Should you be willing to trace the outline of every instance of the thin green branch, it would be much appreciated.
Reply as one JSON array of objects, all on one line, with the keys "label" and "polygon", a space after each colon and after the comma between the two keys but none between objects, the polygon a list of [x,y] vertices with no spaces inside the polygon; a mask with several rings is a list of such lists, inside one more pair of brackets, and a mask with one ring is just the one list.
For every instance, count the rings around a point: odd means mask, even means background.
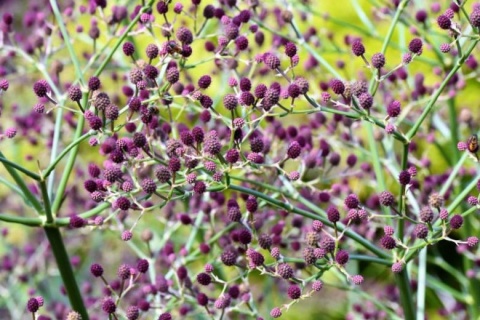
[{"label": "thin green branch", "polygon": [[3,156],[0,156],[0,162],[4,163],[5,166],[9,166],[14,168],[22,172],[33,179],[38,181],[41,180],[40,176],[23,167],[23,166],[18,165],[18,164],[7,159]]}]

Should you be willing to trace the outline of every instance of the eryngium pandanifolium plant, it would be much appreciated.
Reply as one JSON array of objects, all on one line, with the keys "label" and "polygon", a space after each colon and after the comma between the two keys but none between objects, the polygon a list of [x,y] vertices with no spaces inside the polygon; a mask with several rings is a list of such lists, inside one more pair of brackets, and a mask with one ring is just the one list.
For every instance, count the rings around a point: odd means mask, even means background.
[{"label": "eryngium pandanifolium plant", "polygon": [[327,319],[331,318],[422,319],[427,316],[460,319],[478,319],[480,301],[478,195],[480,187],[477,152],[478,55],[480,4],[473,2],[355,1],[347,2],[223,0],[219,1],[51,1],[5,2],[0,29],[1,186],[0,192],[2,235],[0,274],[0,314],[3,319],[271,319]]}]

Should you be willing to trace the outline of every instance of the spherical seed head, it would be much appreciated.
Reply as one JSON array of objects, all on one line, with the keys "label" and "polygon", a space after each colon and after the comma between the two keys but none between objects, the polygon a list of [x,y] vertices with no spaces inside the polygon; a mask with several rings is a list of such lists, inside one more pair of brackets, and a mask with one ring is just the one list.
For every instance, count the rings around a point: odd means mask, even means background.
[{"label": "spherical seed head", "polygon": [[223,99],[223,103],[226,109],[229,110],[233,110],[237,107],[238,103],[238,101],[237,97],[233,94],[226,94]]},{"label": "spherical seed head", "polygon": [[166,312],[167,313],[163,313],[159,316],[158,320],[171,320],[173,319],[170,313]]},{"label": "spherical seed head", "polygon": [[198,81],[198,86],[202,89],[206,89],[210,86],[211,82],[211,77],[208,75],[202,75]]},{"label": "spherical seed head", "polygon": [[169,170],[172,172],[178,172],[181,168],[181,163],[179,159],[180,158],[175,157],[171,157],[173,158],[170,158],[168,165]]},{"label": "spherical seed head", "polygon": [[437,19],[437,23],[441,29],[446,30],[448,30],[451,26],[451,22],[450,18],[449,18],[445,15],[439,15]]},{"label": "spherical seed head", "polygon": [[397,262],[393,264],[392,265],[391,269],[393,273],[398,273],[402,272],[403,268],[403,263],[401,262]]},{"label": "spherical seed head", "polygon": [[232,266],[236,263],[237,257],[237,253],[234,251],[230,249],[228,249],[221,254],[221,261],[227,266]]},{"label": "spherical seed head", "polygon": [[379,69],[383,67],[384,67],[386,60],[385,61],[385,56],[381,53],[377,53],[373,55],[371,59],[372,65],[374,68]]},{"label": "spherical seed head", "polygon": [[300,145],[297,141],[293,141],[289,146],[287,152],[288,157],[292,159],[295,159],[299,157],[302,149]]},{"label": "spherical seed head", "polygon": [[270,250],[270,254],[275,260],[279,260],[281,256],[279,248],[275,247]]},{"label": "spherical seed head", "polygon": [[418,238],[421,239],[425,239],[428,235],[428,228],[426,225],[422,224],[417,224],[415,227],[414,231],[414,235]]},{"label": "spherical seed head", "polygon": [[156,79],[159,73],[157,68],[153,66],[148,64],[143,69],[143,71],[146,77],[153,80]]},{"label": "spherical seed head", "polygon": [[157,45],[153,44],[148,44],[146,48],[146,55],[148,58],[153,60],[154,59],[158,56],[159,52],[159,49]]},{"label": "spherical seed head", "polygon": [[69,225],[71,228],[81,228],[85,226],[86,224],[86,220],[76,215],[72,215],[70,218]]},{"label": "spherical seed head", "polygon": [[136,306],[130,306],[127,308],[126,315],[128,320],[137,320],[140,314],[140,311],[138,307]]},{"label": "spherical seed head", "polygon": [[243,36],[240,36],[235,39],[235,43],[237,50],[242,51],[247,50],[249,45],[249,42],[247,37]]},{"label": "spherical seed head", "polygon": [[65,319],[66,320],[82,320],[82,317],[78,312],[74,311],[70,311],[67,315]]},{"label": "spherical seed head", "polygon": [[228,150],[225,156],[225,160],[229,163],[232,164],[236,163],[239,159],[240,158],[240,154],[238,150],[236,149],[232,149]]},{"label": "spherical seed head", "polygon": [[297,48],[295,44],[291,42],[289,42],[285,44],[285,53],[287,56],[291,58],[296,55],[297,51]]},{"label": "spherical seed head", "polygon": [[88,86],[89,90],[94,91],[99,89],[101,85],[100,79],[97,77],[94,76],[90,78],[88,82]]},{"label": "spherical seed head", "polygon": [[99,277],[103,275],[103,269],[101,265],[96,263],[95,263],[91,265],[90,270],[90,271],[94,277]]},{"label": "spherical seed head", "polygon": [[478,244],[479,240],[478,238],[474,236],[471,236],[467,238],[467,245],[472,248],[474,247]]},{"label": "spherical seed head", "polygon": [[263,265],[265,260],[263,255],[255,250],[248,255],[250,260],[251,266],[252,267],[258,267]]},{"label": "spherical seed head", "polygon": [[251,83],[250,79],[249,79],[245,77],[243,78],[241,78],[239,83],[239,87],[241,91],[250,91],[252,86]]},{"label": "spherical seed head", "polygon": [[476,206],[478,203],[478,198],[474,196],[469,196],[467,199],[467,203],[472,206]]},{"label": "spherical seed head", "polygon": [[237,207],[229,207],[228,210],[227,214],[230,221],[235,222],[239,222],[241,219],[242,215],[240,209]]},{"label": "spherical seed head", "polygon": [[180,74],[179,75],[179,71],[176,67],[172,67],[172,68],[167,69],[166,74],[166,80],[171,84],[178,82]]},{"label": "spherical seed head", "polygon": [[288,279],[292,277],[294,272],[293,268],[289,265],[285,263],[282,263],[277,266],[277,274],[283,278],[284,279]]},{"label": "spherical seed head", "polygon": [[441,194],[437,193],[434,193],[430,195],[428,201],[429,205],[435,208],[439,209],[444,203],[444,198]]},{"label": "spherical seed head", "polygon": [[399,177],[398,179],[401,185],[406,185],[410,183],[411,179],[410,172],[409,174],[408,170],[405,170],[400,172]]},{"label": "spherical seed head", "polygon": [[130,268],[128,265],[124,264],[120,265],[117,271],[117,276],[121,279],[125,280],[129,278],[131,274],[130,272]]},{"label": "spherical seed head", "polygon": [[391,226],[386,225],[383,229],[386,236],[392,236],[394,233],[394,228]]},{"label": "spherical seed head", "polygon": [[400,114],[401,110],[401,105],[399,101],[393,100],[387,107],[387,112],[388,116],[394,118],[398,116]]},{"label": "spherical seed head", "polygon": [[227,39],[227,41],[229,40],[233,40],[237,38],[239,34],[239,30],[238,26],[232,23],[230,23],[226,25],[224,29],[225,29],[225,35]]},{"label": "spherical seed head", "polygon": [[140,132],[136,132],[133,134],[132,141],[135,147],[142,148],[147,145],[147,140],[144,134]]},{"label": "spherical seed head", "polygon": [[305,78],[301,77],[297,77],[294,81],[293,83],[299,87],[301,95],[302,94],[304,94],[308,92],[309,88],[309,83]]},{"label": "spherical seed head", "polygon": [[212,281],[212,279],[210,275],[208,273],[202,272],[197,275],[197,282],[202,285],[205,286],[209,285]]},{"label": "spherical seed head", "polygon": [[340,214],[338,210],[335,207],[331,206],[327,209],[327,217],[330,222],[335,223],[339,221],[340,219]]},{"label": "spherical seed head", "polygon": [[69,98],[73,101],[78,102],[81,100],[82,96],[82,92],[80,87],[75,85],[71,85],[68,90],[68,94]]},{"label": "spherical seed head", "polygon": [[477,9],[474,9],[470,16],[470,20],[473,26],[478,28],[479,26],[480,28],[480,8],[475,8]]},{"label": "spherical seed head", "polygon": [[176,35],[177,39],[183,44],[187,44],[188,45],[192,43],[193,41],[193,35],[191,31],[187,28],[185,27],[181,27],[177,30]]},{"label": "spherical seed head", "polygon": [[127,56],[131,56],[133,55],[135,51],[135,47],[134,47],[133,43],[127,41],[127,42],[124,43],[122,47],[123,53]]},{"label": "spherical seed head", "polygon": [[105,115],[107,119],[112,120],[117,120],[119,116],[119,110],[117,106],[113,104],[111,104],[107,106],[105,110]]},{"label": "spherical seed head", "polygon": [[461,228],[462,225],[464,220],[462,216],[458,214],[455,214],[450,220],[450,225],[452,229],[457,229]]},{"label": "spherical seed head", "polygon": [[280,67],[280,60],[276,55],[269,53],[265,59],[264,57],[264,61],[265,63],[270,69],[275,70]]},{"label": "spherical seed head", "polygon": [[103,92],[101,92],[97,94],[93,100],[93,104],[96,109],[101,110],[105,110],[110,104],[110,100],[109,95]]},{"label": "spherical seed head", "polygon": [[193,190],[196,194],[203,194],[206,190],[206,184],[202,181],[196,181],[194,185]]},{"label": "spherical seed head", "polygon": [[299,286],[295,285],[292,285],[288,288],[287,293],[290,298],[295,300],[300,298],[301,296],[301,290]]},{"label": "spherical seed head", "polygon": [[27,308],[28,312],[34,313],[37,312],[40,306],[37,299],[35,298],[30,298],[27,302]]},{"label": "spherical seed head", "polygon": [[33,89],[34,93],[39,97],[44,97],[47,95],[48,91],[48,87],[49,86],[45,85],[44,81],[40,80],[34,84]]},{"label": "spherical seed head", "polygon": [[335,257],[335,261],[339,264],[341,265],[345,265],[348,261],[349,259],[349,255],[347,251],[345,250],[339,250],[336,255]]},{"label": "spherical seed head", "polygon": [[270,249],[270,248],[272,244],[272,240],[270,236],[266,234],[261,234],[258,238],[258,243],[260,247],[267,250]]},{"label": "spherical seed head", "polygon": [[43,105],[44,104],[38,103],[33,107],[33,111],[39,114],[43,114],[45,111],[45,106]]},{"label": "spherical seed head", "polygon": [[125,197],[121,196],[116,201],[116,207],[120,209],[121,210],[125,211],[129,209],[131,204],[130,203],[129,199]]},{"label": "spherical seed head", "polygon": [[264,98],[267,90],[268,89],[267,86],[263,84],[260,84],[256,86],[254,90],[254,94],[256,98],[260,99]]},{"label": "spherical seed head", "polygon": [[335,249],[335,241],[331,238],[327,236],[323,236],[320,245],[321,248],[325,249],[326,252],[333,252]]},{"label": "spherical seed head", "polygon": [[322,290],[323,286],[323,282],[320,280],[316,280],[312,282],[312,290],[316,292],[318,292]]},{"label": "spherical seed head", "polygon": [[142,188],[145,193],[149,194],[153,194],[156,190],[156,186],[155,182],[151,179],[150,178],[146,178],[142,180],[141,185]]},{"label": "spherical seed head", "polygon": [[224,309],[228,307],[230,305],[231,299],[229,295],[224,295],[220,297],[215,301],[214,305],[216,309]]},{"label": "spherical seed head", "polygon": [[7,91],[9,87],[9,83],[8,80],[4,79],[0,79],[0,90]]},{"label": "spherical seed head", "polygon": [[365,51],[365,48],[361,41],[359,41],[357,40],[352,43],[351,49],[354,55],[356,56],[360,56],[364,55]]},{"label": "spherical seed head", "polygon": [[458,141],[457,148],[460,151],[466,151],[468,148],[468,144],[466,142],[460,141],[459,143]]},{"label": "spherical seed head", "polygon": [[420,220],[424,222],[429,223],[433,221],[433,211],[431,207],[425,206],[420,211]]},{"label": "spherical seed head", "polygon": [[359,200],[356,194],[350,194],[345,198],[344,202],[345,206],[350,209],[354,209],[358,207],[359,205]]},{"label": "spherical seed head", "polygon": [[358,97],[360,105],[362,108],[367,110],[371,108],[373,104],[373,97],[368,93],[363,93]]},{"label": "spherical seed head", "polygon": [[395,201],[393,194],[388,191],[384,191],[380,193],[379,198],[380,204],[388,207],[393,205]]},{"label": "spherical seed head", "polygon": [[382,237],[381,242],[382,245],[385,249],[390,250],[394,249],[396,246],[396,242],[394,238],[390,236],[386,235],[387,236]]},{"label": "spherical seed head", "polygon": [[314,248],[310,247],[306,247],[303,251],[303,257],[306,264],[313,264],[315,263],[317,258],[316,259]]},{"label": "spherical seed head", "polygon": [[323,228],[323,224],[322,222],[318,220],[314,220],[312,223],[312,229],[316,232],[321,232],[322,228]]},{"label": "spherical seed head", "polygon": [[116,309],[116,305],[112,298],[105,298],[102,303],[102,309],[105,313],[110,314],[111,314],[115,313]]},{"label": "spherical seed head", "polygon": [[255,96],[254,98],[253,94],[248,91],[243,91],[245,92],[241,92],[239,101],[242,106],[249,106],[253,105],[255,101]]},{"label": "spherical seed head", "polygon": [[422,50],[423,43],[421,39],[417,38],[413,39],[412,39],[409,44],[409,49],[412,53],[416,54],[420,54]]},{"label": "spherical seed head", "polygon": [[282,316],[282,313],[280,308],[277,307],[273,308],[270,312],[270,316],[273,318],[278,318]]},{"label": "spherical seed head", "polygon": [[356,285],[360,285],[362,284],[364,280],[363,276],[359,275],[355,275],[350,278],[352,282]]},{"label": "spherical seed head", "polygon": [[443,208],[439,211],[439,218],[444,221],[448,219],[449,213],[447,209]]},{"label": "spherical seed head", "polygon": [[306,242],[309,246],[316,246],[319,240],[319,235],[317,232],[313,231],[309,232],[307,232],[305,236]]},{"label": "spherical seed head", "polygon": [[441,44],[439,48],[442,53],[446,53],[450,52],[451,48],[450,44],[448,43],[444,43],[442,44]]},{"label": "spherical seed head", "polygon": [[121,237],[122,241],[130,241],[132,239],[133,235],[132,231],[126,230],[122,232]]},{"label": "spherical seed head", "polygon": [[333,92],[336,94],[340,95],[344,93],[345,91],[345,87],[344,83],[340,80],[336,79],[334,79],[330,81],[329,85]]}]

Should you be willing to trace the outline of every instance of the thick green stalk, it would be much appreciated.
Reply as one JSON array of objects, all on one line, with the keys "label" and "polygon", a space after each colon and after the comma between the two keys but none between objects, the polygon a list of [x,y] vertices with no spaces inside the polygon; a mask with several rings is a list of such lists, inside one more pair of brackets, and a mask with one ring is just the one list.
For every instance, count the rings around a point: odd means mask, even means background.
[{"label": "thick green stalk", "polygon": [[5,214],[0,214],[0,221],[11,223],[21,224],[25,226],[33,227],[37,227],[41,226],[43,222],[41,218],[32,218],[22,217]]},{"label": "thick green stalk", "polygon": [[395,276],[396,283],[398,287],[400,294],[401,306],[402,304],[404,315],[405,320],[411,320],[415,319],[415,314],[414,305],[412,299],[412,294],[408,274],[405,268],[402,272],[396,275]]},{"label": "thick green stalk", "polygon": [[75,277],[62,237],[58,228],[45,226],[44,230],[48,239],[52,251],[56,260],[59,271],[73,310],[77,312],[82,316],[82,320],[88,320],[89,316],[83,302],[82,296],[76,281]]}]

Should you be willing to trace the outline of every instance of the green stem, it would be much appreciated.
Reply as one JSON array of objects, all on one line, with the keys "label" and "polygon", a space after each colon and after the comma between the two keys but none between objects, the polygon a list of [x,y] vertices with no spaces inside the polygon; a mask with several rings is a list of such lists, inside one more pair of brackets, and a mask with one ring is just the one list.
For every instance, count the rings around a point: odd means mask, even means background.
[{"label": "green stem", "polygon": [[19,165],[18,164],[7,159],[3,155],[1,156],[0,157],[0,162],[4,163],[5,166],[9,166],[14,168],[22,172],[33,179],[39,181],[37,180],[41,180],[39,175],[38,175]]},{"label": "green stem", "polygon": [[44,204],[44,208],[46,216],[46,223],[51,224],[49,223],[53,223],[54,220],[51,209],[51,204],[48,193],[47,188],[45,181],[40,181],[39,183]]},{"label": "green stem", "polygon": [[411,320],[415,319],[415,313],[410,284],[409,278],[406,270],[404,269],[403,271],[395,276],[395,278],[400,294],[400,298],[403,309],[404,315],[404,319]]},{"label": "green stem", "polygon": [[[32,205],[39,214],[43,214],[43,208],[41,204],[25,183],[24,179],[21,178],[17,171],[8,165],[4,163],[3,163],[6,169],[11,176],[14,180],[22,192],[26,199],[28,199]],[[4,154],[0,151],[0,157],[4,158]]]},{"label": "green stem", "polygon": [[[392,37],[395,30],[397,24],[403,11],[410,0],[404,0],[398,5],[397,10],[390,26],[386,36],[382,45],[381,52],[383,54],[385,54]],[[373,97],[375,95],[374,88],[376,82],[374,77],[372,77],[369,87],[369,91]]]},{"label": "green stem", "polygon": [[51,172],[55,169],[56,165],[60,162],[62,158],[66,155],[75,147],[81,142],[92,135],[91,133],[87,133],[83,135],[76,139],[65,148],[50,164],[42,173],[44,177],[48,177]]},{"label": "green stem", "polygon": [[11,223],[21,224],[25,226],[34,227],[38,227],[42,225],[42,219],[40,218],[31,218],[21,217],[4,214],[0,214],[0,221]]},{"label": "green stem", "polygon": [[[401,185],[400,189],[399,200],[398,212],[403,215],[405,214],[404,211],[404,207],[406,207],[405,200],[406,195],[405,194],[405,186]],[[401,165],[401,171],[406,170],[408,159],[409,148],[409,144],[405,144],[403,148],[403,151]],[[397,237],[402,241],[403,241],[404,233],[404,226],[405,220],[403,219],[399,219],[398,224],[397,233]]]},{"label": "green stem", "polygon": [[75,277],[62,237],[58,228],[50,227],[46,226],[44,229],[54,256],[68,296],[73,310],[81,314],[83,320],[88,320],[89,316],[83,302],[81,293],[77,284]]},{"label": "green stem", "polygon": [[59,10],[58,5],[56,0],[50,0],[50,4],[53,12],[55,16],[64,40],[64,42],[69,52],[70,57],[73,63],[77,78],[78,78],[83,86],[85,82],[78,58],[77,57],[74,49],[70,41],[70,38],[66,27],[61,14]]},{"label": "green stem", "polygon": [[[333,228],[333,224],[324,216],[320,215],[301,209],[283,201],[277,200],[268,196],[261,192],[241,186],[232,184],[227,187],[232,190],[252,195],[256,197],[264,200],[272,205],[286,210],[290,212],[293,212],[308,218],[322,221],[326,225]],[[345,226],[337,222],[337,227],[340,232],[344,231],[347,236],[361,245],[374,254],[381,258],[390,259],[390,255],[374,245],[363,237],[353,231],[349,229],[345,230]]]},{"label": "green stem", "polygon": [[458,71],[472,51],[473,51],[477,44],[480,40],[475,40],[466,51],[463,57],[460,58],[450,72],[443,81],[440,86],[432,97],[417,121],[416,121],[414,125],[407,134],[407,139],[412,139],[416,134],[423,122],[431,111],[440,95],[456,72]]},{"label": "green stem", "polygon": [[450,143],[453,155],[454,161],[459,161],[460,157],[460,153],[457,147],[457,145],[459,141],[459,130],[458,126],[457,113],[455,107],[455,99],[454,97],[448,100],[449,121],[451,133],[451,143]]}]

